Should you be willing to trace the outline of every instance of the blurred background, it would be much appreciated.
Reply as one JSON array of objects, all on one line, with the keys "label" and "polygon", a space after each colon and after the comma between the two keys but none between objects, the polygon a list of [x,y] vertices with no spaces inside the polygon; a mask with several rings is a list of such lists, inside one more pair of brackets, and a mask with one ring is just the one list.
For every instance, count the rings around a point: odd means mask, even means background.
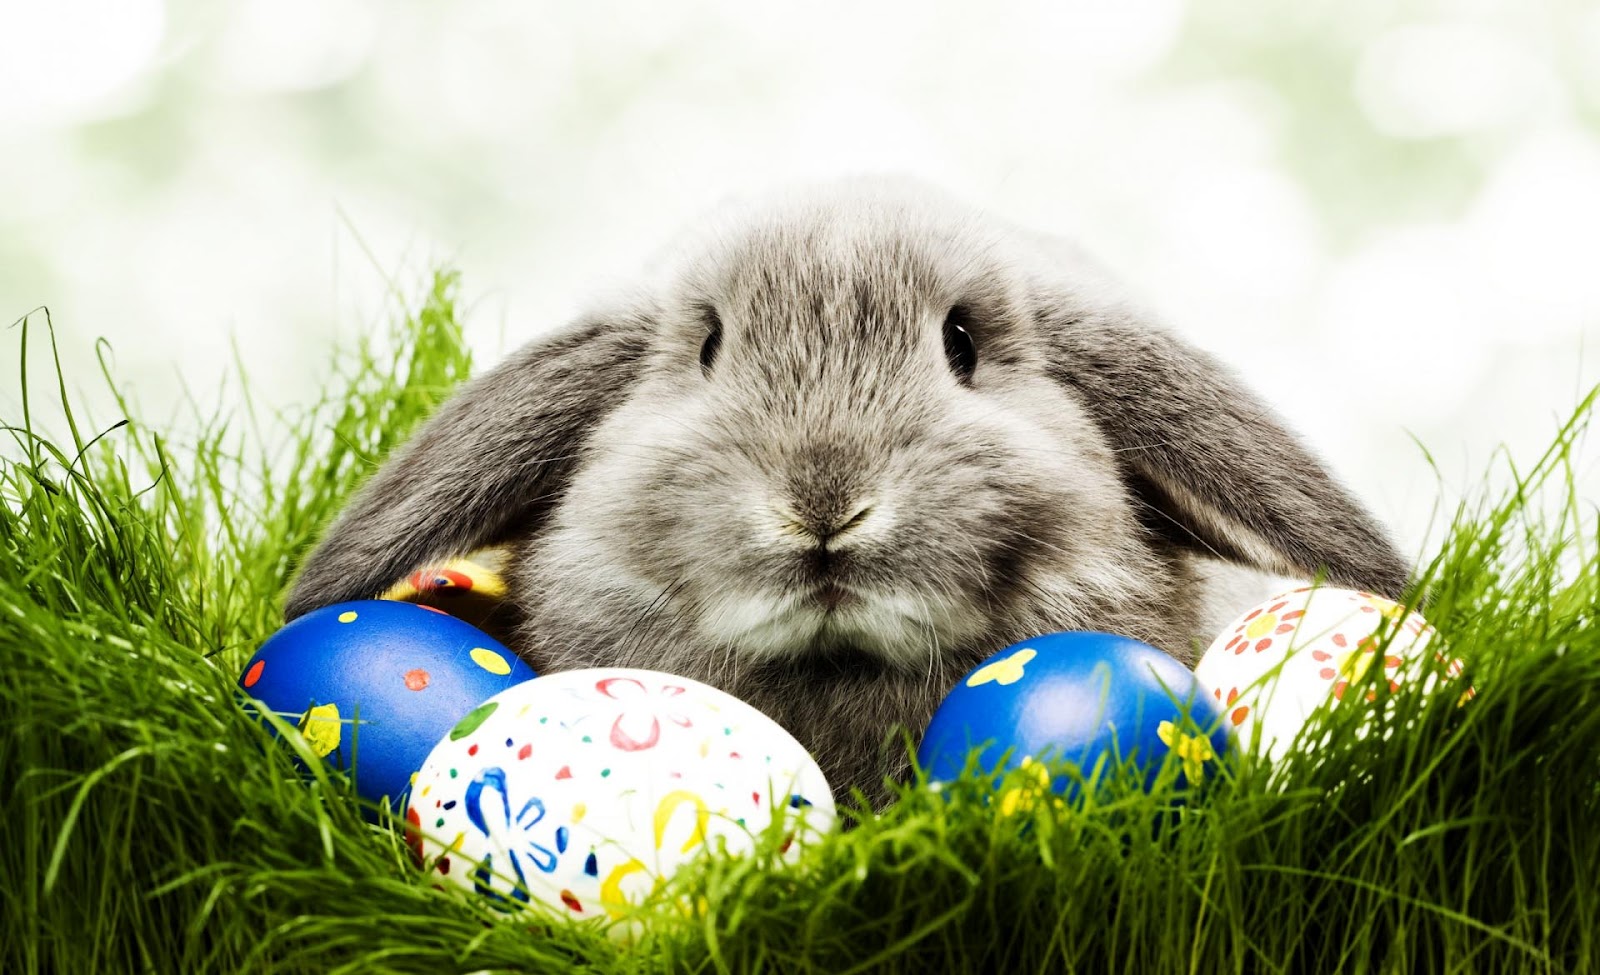
[{"label": "blurred background", "polygon": [[[596,294],[626,282],[672,233],[723,197],[846,172],[909,171],[1013,218],[1080,239],[1181,332],[1244,372],[1417,553],[1436,505],[1477,484],[1498,446],[1531,463],[1600,372],[1600,7],[1574,0],[1393,3],[1388,0],[1057,2],[568,3],[417,0],[0,0],[0,320],[49,305],[70,378],[103,423],[115,417],[94,363],[96,339],[109,342],[117,375],[152,417],[179,408],[185,385],[210,398],[237,350],[270,403],[308,402],[329,384],[329,348],[378,324],[390,282],[412,294],[435,261],[461,269],[469,333],[483,363],[563,323]],[[0,344],[0,411],[18,418],[18,330]],[[1592,449],[1581,472],[1588,500],[1600,497]]]}]

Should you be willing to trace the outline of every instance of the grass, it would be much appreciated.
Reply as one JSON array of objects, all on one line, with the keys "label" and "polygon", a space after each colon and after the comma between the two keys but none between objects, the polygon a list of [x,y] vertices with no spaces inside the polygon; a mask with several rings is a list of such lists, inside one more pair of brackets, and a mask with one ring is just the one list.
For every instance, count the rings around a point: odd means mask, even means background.
[{"label": "grass", "polygon": [[[471,369],[454,314],[452,277],[443,274],[388,333],[340,354],[330,397],[299,412],[208,417],[188,443],[173,443],[122,403],[127,418],[104,431],[78,428],[63,378],[23,375],[23,416],[4,418],[15,444],[0,474],[0,972],[97,972],[809,971],[1410,972],[1600,972],[1600,543],[1594,510],[1571,490],[1575,448],[1596,402],[1592,393],[1541,459],[1515,473],[1516,491],[1463,504],[1427,571],[1429,615],[1467,666],[1478,696],[1463,708],[1450,695],[1383,694],[1369,712],[1385,734],[1353,734],[1362,709],[1341,707],[1308,729],[1303,749],[1278,766],[1249,762],[1173,811],[1173,794],[1110,784],[1068,807],[1038,802],[1009,817],[979,800],[991,783],[976,776],[944,800],[913,786],[884,814],[848,813],[855,825],[781,868],[768,856],[707,858],[642,910],[652,921],[632,946],[532,913],[503,915],[481,899],[430,885],[393,829],[370,827],[343,779],[324,771],[308,782],[235,704],[234,682],[245,657],[278,624],[280,595],[297,559],[365,473]],[[69,420],[56,443],[34,428],[33,402],[58,398]],[[40,315],[14,332],[26,345],[54,342]]]}]

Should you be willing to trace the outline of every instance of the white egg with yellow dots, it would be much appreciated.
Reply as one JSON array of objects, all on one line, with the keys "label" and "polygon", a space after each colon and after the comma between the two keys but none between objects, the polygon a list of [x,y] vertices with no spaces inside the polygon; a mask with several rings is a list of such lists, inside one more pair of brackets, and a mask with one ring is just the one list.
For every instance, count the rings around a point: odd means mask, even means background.
[{"label": "white egg with yellow dots", "polygon": [[511,905],[537,899],[576,919],[622,917],[678,868],[707,849],[750,850],[763,830],[782,829],[786,856],[832,825],[835,810],[829,785],[807,751],[771,718],[727,693],[685,678],[639,669],[597,668],[551,674],[515,686],[480,705],[439,742],[418,774],[406,815],[425,866],[449,881]]},{"label": "white egg with yellow dots", "polygon": [[[1406,674],[1425,674],[1421,690],[1429,693],[1440,679],[1460,676],[1462,663],[1445,655],[1436,630],[1421,615],[1379,595],[1341,588],[1304,586],[1267,599],[1236,618],[1206,650],[1194,672],[1199,682],[1208,689],[1247,748],[1258,743],[1264,755],[1281,759],[1317,708],[1345,699],[1353,686],[1363,687],[1369,701],[1379,692],[1362,678],[1372,667],[1382,667],[1381,681],[1392,691],[1400,690]],[[1418,670],[1407,667],[1407,660],[1427,657]],[[1456,692],[1463,703],[1473,693],[1469,688]]]}]

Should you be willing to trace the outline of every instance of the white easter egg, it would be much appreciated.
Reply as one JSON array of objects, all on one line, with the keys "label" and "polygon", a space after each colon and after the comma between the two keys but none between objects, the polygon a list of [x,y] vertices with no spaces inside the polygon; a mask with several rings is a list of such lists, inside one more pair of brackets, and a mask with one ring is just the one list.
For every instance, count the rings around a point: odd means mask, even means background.
[{"label": "white easter egg", "polygon": [[780,819],[796,840],[785,848],[790,856],[806,838],[830,827],[834,817],[833,795],[820,769],[803,747],[771,718],[725,692],[685,678],[639,669],[597,668],[550,674],[519,684],[485,701],[439,741],[416,777],[407,814],[426,864],[447,880],[509,903],[539,900],[578,919],[622,917],[681,864],[719,844],[736,853],[752,849],[756,836]]},{"label": "white easter egg", "polygon": [[[1461,672],[1461,662],[1447,658],[1433,645],[1438,633],[1421,616],[1384,597],[1350,589],[1305,586],[1271,597],[1242,614],[1219,635],[1202,657],[1195,671],[1197,679],[1210,691],[1247,748],[1259,744],[1266,755],[1280,759],[1315,710],[1330,701],[1340,701],[1370,666],[1381,666],[1391,690],[1400,689],[1405,661],[1427,653],[1442,674],[1453,678]],[[1424,691],[1431,690],[1438,680],[1431,671],[1424,683]]]}]

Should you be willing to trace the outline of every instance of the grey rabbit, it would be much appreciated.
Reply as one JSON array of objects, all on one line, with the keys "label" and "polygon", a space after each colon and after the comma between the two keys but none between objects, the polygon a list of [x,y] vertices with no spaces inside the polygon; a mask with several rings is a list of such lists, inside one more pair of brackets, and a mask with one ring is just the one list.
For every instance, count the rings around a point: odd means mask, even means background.
[{"label": "grey rabbit", "polygon": [[288,619],[333,602],[372,597],[414,567],[494,542],[512,543],[513,647],[541,673],[603,665],[650,668],[696,679],[731,692],[773,717],[812,752],[840,797],[857,787],[879,805],[908,767],[898,728],[918,733],[953,683],[990,653],[1031,636],[1070,628],[1119,632],[1148,642],[1191,664],[1207,642],[1221,562],[1401,596],[1408,566],[1379,525],[1263,403],[1214,360],[1148,319],[1072,246],[1016,227],[910,180],[875,176],[814,187],[712,219],[669,249],[658,273],[626,298],[522,349],[460,390],[367,482],[305,562],[286,602]]}]

